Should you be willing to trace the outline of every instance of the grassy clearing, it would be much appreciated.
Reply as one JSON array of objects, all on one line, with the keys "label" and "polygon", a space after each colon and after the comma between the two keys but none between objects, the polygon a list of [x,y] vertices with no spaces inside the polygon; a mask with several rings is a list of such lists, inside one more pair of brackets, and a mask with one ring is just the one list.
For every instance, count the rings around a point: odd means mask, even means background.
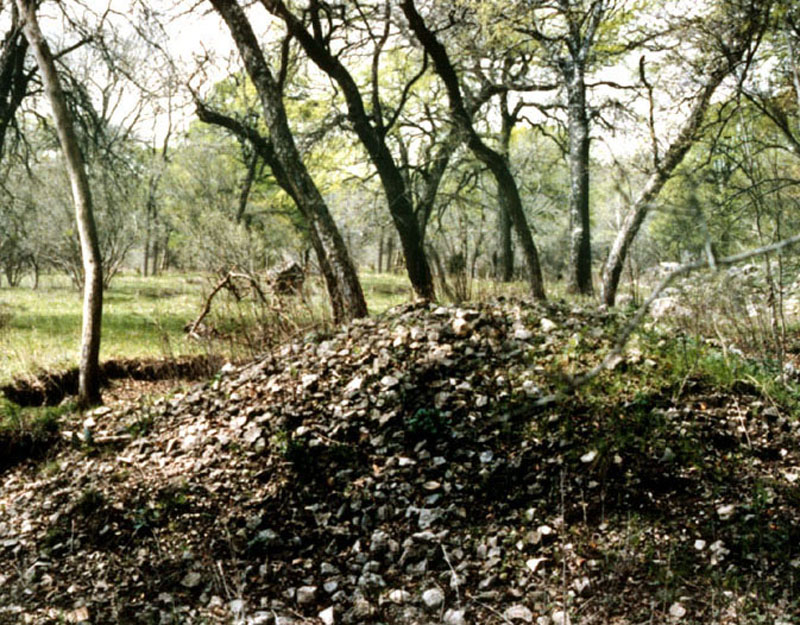
[{"label": "grassy clearing", "polygon": [[[198,276],[170,276],[141,279],[132,275],[117,278],[105,295],[101,359],[122,358],[156,358],[168,355],[181,355],[202,352],[203,346],[184,340],[182,327],[196,315],[202,300],[203,282]],[[0,383],[6,383],[14,377],[49,370],[65,369],[76,364],[81,324],[81,294],[60,276],[45,276],[36,292],[26,287],[0,289],[0,305],[5,321],[0,327]]]},{"label": "grassy clearing", "polygon": [[[204,335],[202,340],[187,340],[183,327],[197,317],[215,278],[196,274],[171,274],[147,278],[131,275],[117,276],[105,294],[101,359],[130,358],[157,358],[219,353],[230,359],[247,359],[277,340],[307,331],[314,326],[329,322],[327,300],[322,286],[315,281],[306,284],[302,298],[273,299],[265,306],[248,296],[239,301],[229,293],[223,291],[215,299],[205,325],[215,330]],[[77,364],[81,322],[81,296],[63,276],[43,276],[36,292],[28,286],[0,289],[0,385],[16,377],[66,369]],[[371,314],[377,315],[413,298],[413,292],[405,275],[365,273],[361,279]],[[489,280],[470,281],[467,296],[475,301],[500,295],[524,295],[524,284],[501,285]]]}]

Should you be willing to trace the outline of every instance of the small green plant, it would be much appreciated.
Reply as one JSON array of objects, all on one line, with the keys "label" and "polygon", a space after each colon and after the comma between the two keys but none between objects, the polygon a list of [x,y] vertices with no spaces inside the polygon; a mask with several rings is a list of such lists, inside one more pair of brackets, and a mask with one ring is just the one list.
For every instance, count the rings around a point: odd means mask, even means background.
[{"label": "small green plant", "polygon": [[405,431],[413,438],[426,438],[431,439],[441,437],[448,433],[451,428],[451,422],[449,416],[445,416],[441,411],[435,408],[420,408],[412,415],[405,420]]},{"label": "small green plant", "polygon": [[145,409],[143,408],[137,411],[137,419],[125,427],[127,431],[133,438],[145,437],[152,429],[154,422],[153,416]]}]

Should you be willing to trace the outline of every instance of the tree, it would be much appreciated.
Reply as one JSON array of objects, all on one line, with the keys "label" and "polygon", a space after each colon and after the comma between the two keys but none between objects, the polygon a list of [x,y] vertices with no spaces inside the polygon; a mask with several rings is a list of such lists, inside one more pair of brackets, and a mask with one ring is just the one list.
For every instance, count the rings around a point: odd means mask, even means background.
[{"label": "tree", "polygon": [[537,251],[523,209],[518,187],[506,161],[501,154],[489,147],[480,137],[474,127],[471,116],[464,101],[458,76],[446,50],[436,35],[427,25],[417,10],[413,0],[402,0],[401,6],[412,30],[433,62],[437,73],[446,87],[453,122],[464,136],[467,145],[477,158],[487,166],[496,180],[498,190],[509,209],[526,261],[531,294],[535,299],[545,300],[545,290]]},{"label": "tree", "polygon": [[[381,55],[390,35],[391,27],[390,19],[391,3],[386,1],[380,8],[386,13],[382,16],[371,16],[365,20],[365,26],[374,44],[371,63],[372,108],[368,111],[358,84],[332,47],[332,25],[327,33],[323,25],[332,21],[333,8],[318,1],[312,1],[306,11],[311,24],[311,33],[282,0],[261,0],[266,9],[284,21],[290,35],[298,41],[310,59],[341,88],[347,106],[349,121],[366,150],[381,180],[390,213],[402,244],[409,278],[418,296],[430,299],[435,297],[430,269],[424,250],[422,230],[416,217],[410,189],[387,143],[387,137],[402,110],[410,88],[418,76],[413,77],[404,90],[400,101],[392,113],[386,112],[380,95],[379,70]],[[379,20],[380,32],[373,32],[372,19]],[[359,2],[355,2],[356,10],[364,15],[364,9]],[[446,164],[447,158],[441,154],[438,162]],[[434,197],[437,182],[431,186]]]},{"label": "tree", "polygon": [[28,85],[34,73],[26,69],[24,63],[28,45],[27,40],[23,35],[21,22],[16,5],[11,5],[11,22],[0,47],[0,156],[3,153],[7,131],[11,125],[17,110],[21,104],[27,92]]},{"label": "tree", "polygon": [[275,78],[259,45],[248,18],[236,0],[208,0],[227,25],[244,63],[247,72],[260,98],[264,119],[268,128],[276,162],[279,166],[291,196],[308,221],[312,242],[327,286],[335,321],[344,321],[365,316],[367,308],[360,283],[346,246],[322,196],[305,166],[290,129],[283,100],[282,81]]},{"label": "tree", "polygon": [[99,355],[101,331],[103,292],[102,267],[97,233],[93,216],[91,192],[83,158],[52,54],[38,24],[35,3],[31,0],[16,0],[16,5],[24,21],[23,29],[27,40],[34,53],[44,87],[51,105],[60,143],[65,156],[67,169],[71,184],[85,272],[81,353],[79,368],[79,385],[78,400],[81,405],[92,405],[100,402],[100,378]]},{"label": "tree", "polygon": [[[590,225],[590,169],[589,165],[590,147],[590,117],[587,99],[586,73],[597,61],[598,32],[615,7],[614,0],[559,0],[554,3],[541,1],[532,3],[532,10],[515,29],[529,36],[542,47],[546,63],[560,74],[567,96],[567,124],[568,146],[567,158],[570,172],[569,215],[570,232],[568,290],[578,293],[592,294],[592,259]],[[536,13],[540,9],[545,15],[539,19]]]},{"label": "tree", "polygon": [[[704,67],[701,86],[691,99],[690,112],[681,124],[678,132],[660,157],[651,114],[651,133],[653,137],[653,170],[639,195],[633,201],[615,238],[604,266],[602,280],[602,299],[607,306],[614,306],[620,278],[629,249],[657,196],[697,139],[713,95],[724,80],[753,52],[767,23],[771,3],[752,0],[723,0],[717,8],[717,13],[701,33],[704,42],[715,44],[709,52],[710,58],[697,61]],[[641,70],[642,81],[647,83],[642,65]]]}]

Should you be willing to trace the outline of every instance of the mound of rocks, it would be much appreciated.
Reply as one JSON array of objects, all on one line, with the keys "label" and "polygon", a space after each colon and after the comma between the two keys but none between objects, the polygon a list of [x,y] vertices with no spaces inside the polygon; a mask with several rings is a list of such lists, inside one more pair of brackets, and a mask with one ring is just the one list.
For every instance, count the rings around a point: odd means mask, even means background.
[{"label": "mound of rocks", "polygon": [[[608,318],[595,313],[505,302],[462,309],[420,304],[402,306],[382,318],[357,321],[327,336],[315,336],[287,345],[244,367],[225,366],[213,380],[166,399],[119,413],[96,410],[48,465],[23,465],[3,475],[0,496],[0,622],[69,622],[186,623],[192,622],[293,623],[549,623],[562,587],[545,584],[564,519],[537,505],[558,491],[557,440],[538,441],[526,435],[525,427],[551,400],[549,370],[562,366],[564,341],[606,343],[599,329]],[[570,593],[590,594],[591,584],[576,574],[579,585]]]}]

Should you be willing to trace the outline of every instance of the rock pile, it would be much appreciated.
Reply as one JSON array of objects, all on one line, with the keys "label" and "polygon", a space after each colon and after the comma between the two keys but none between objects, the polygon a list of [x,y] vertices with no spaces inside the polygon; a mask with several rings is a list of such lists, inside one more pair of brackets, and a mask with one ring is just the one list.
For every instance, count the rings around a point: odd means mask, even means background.
[{"label": "rock pile", "polygon": [[[127,415],[97,415],[93,440],[113,439],[124,430],[135,435],[116,449],[100,448],[84,461],[78,449],[60,457],[60,467],[31,486],[47,492],[46,510],[31,508],[32,491],[9,503],[0,526],[1,548],[25,565],[18,573],[5,574],[0,590],[5,602],[24,606],[47,597],[68,610],[87,608],[92,615],[109,615],[114,609],[145,622],[163,622],[174,612],[180,621],[225,613],[243,621],[290,623],[300,615],[332,623],[383,622],[471,622],[478,617],[478,600],[500,612],[517,601],[536,573],[525,567],[523,555],[551,537],[536,532],[548,519],[523,519],[517,507],[544,489],[531,451],[519,445],[518,429],[537,410],[536,403],[550,391],[541,380],[555,335],[587,320],[548,318],[544,309],[511,305],[459,309],[409,304],[381,320],[361,320],[332,335],[292,343],[243,368],[225,367],[213,381]],[[472,529],[511,509],[520,527],[499,527],[487,537]],[[522,558],[518,572],[497,568],[509,548]],[[549,597],[537,598],[542,614]],[[14,474],[3,485],[14,490]],[[129,574],[120,573],[121,557]]]},{"label": "rock pile", "polygon": [[[306,337],[243,367],[225,366],[213,380],[158,402],[118,414],[102,410],[75,429],[75,445],[65,447],[51,465],[21,466],[3,476],[0,493],[0,623],[64,621],[102,623],[263,623],[268,625],[383,623],[505,623],[570,623],[564,602],[590,601],[601,582],[602,559],[592,529],[570,527],[571,522],[601,514],[583,500],[606,501],[592,470],[600,471],[598,451],[581,447],[564,437],[552,399],[557,372],[581,357],[599,358],[609,343],[602,328],[612,317],[591,312],[504,302],[467,308],[407,305],[382,318],[358,321],[328,336]],[[564,459],[567,453],[593,477],[565,476]],[[536,422],[554,423],[552,435],[540,436]],[[624,461],[612,460],[609,475]]]}]

